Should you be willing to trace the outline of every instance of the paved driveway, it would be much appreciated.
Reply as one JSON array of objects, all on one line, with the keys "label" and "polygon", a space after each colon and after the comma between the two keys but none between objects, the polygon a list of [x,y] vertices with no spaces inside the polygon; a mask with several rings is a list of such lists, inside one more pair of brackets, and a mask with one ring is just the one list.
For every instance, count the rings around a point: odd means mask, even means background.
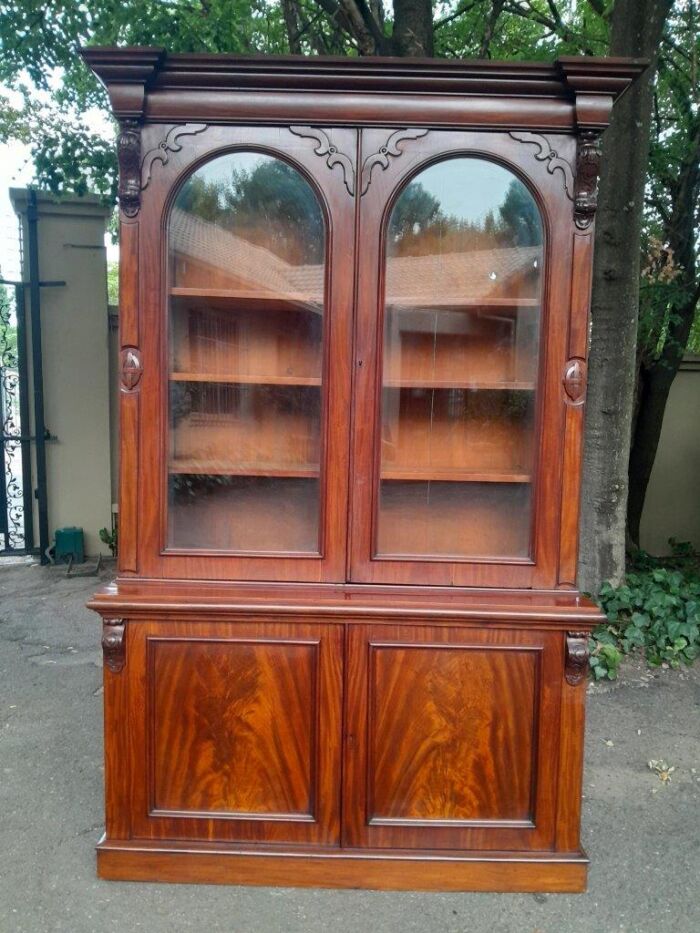
[{"label": "paved driveway", "polygon": [[[661,671],[651,676],[639,665],[628,665],[622,685],[602,691],[596,688],[589,701],[583,839],[592,862],[587,895],[511,895],[395,893],[110,883],[95,879],[93,847],[102,832],[101,658],[97,617],[82,607],[98,582],[93,578],[66,579],[62,570],[0,561],[0,933],[101,933],[107,931],[266,933],[432,933],[659,933],[700,933],[700,663],[690,672]],[[677,768],[666,786],[647,768],[648,759],[663,759]]]}]

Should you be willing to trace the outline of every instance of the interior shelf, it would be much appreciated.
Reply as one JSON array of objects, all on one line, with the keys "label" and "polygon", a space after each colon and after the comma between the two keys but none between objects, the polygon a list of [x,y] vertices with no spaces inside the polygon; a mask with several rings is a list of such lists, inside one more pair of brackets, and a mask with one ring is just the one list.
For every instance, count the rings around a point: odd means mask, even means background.
[{"label": "interior shelf", "polygon": [[321,377],[312,376],[249,374],[232,374],[212,372],[172,372],[169,377],[171,381],[180,382],[193,382],[231,384],[271,385],[290,386],[321,386]]},{"label": "interior shelf", "polygon": [[321,296],[313,296],[305,293],[295,292],[278,293],[253,290],[239,290],[208,288],[198,288],[178,286],[172,286],[169,294],[174,298],[202,299],[218,307],[229,307],[235,309],[242,306],[253,307],[257,310],[276,309],[305,309],[320,313],[323,308],[323,300]]},{"label": "interior shelf", "polygon": [[315,464],[288,464],[280,463],[276,464],[224,463],[220,461],[215,461],[208,463],[197,460],[172,460],[169,466],[170,475],[236,476],[254,476],[302,478],[319,478],[319,466]]},{"label": "interior shelf", "polygon": [[539,308],[541,304],[540,298],[503,298],[481,299],[470,301],[462,298],[453,301],[443,300],[432,302],[426,302],[422,296],[415,297],[411,296],[401,297],[392,296],[391,301],[387,302],[387,309],[395,311],[403,309],[415,310],[419,309],[427,312],[444,310],[455,311],[465,311],[496,310],[503,311],[516,310],[522,308]]},{"label": "interior shelf", "polygon": [[407,388],[447,390],[454,389],[477,390],[510,391],[534,391],[536,387],[534,382],[524,381],[510,381],[506,380],[494,381],[468,381],[451,379],[440,380],[403,377],[399,379],[389,379],[383,383],[383,388]]},{"label": "interior shelf", "polygon": [[381,480],[426,482],[430,481],[447,482],[502,483],[531,483],[531,474],[523,472],[497,471],[478,471],[454,469],[414,469],[392,467],[381,471]]}]

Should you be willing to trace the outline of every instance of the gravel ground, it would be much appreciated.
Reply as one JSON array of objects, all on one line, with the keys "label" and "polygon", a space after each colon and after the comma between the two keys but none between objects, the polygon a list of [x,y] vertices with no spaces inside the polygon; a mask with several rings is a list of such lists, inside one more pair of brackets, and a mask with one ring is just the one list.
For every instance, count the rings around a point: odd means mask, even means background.
[{"label": "gravel ground", "polygon": [[[101,657],[97,617],[83,607],[99,581],[93,578],[66,578],[63,570],[0,560],[0,933],[101,933],[105,931],[268,933],[346,932],[457,933],[698,933],[700,929],[700,724],[700,663],[692,670],[647,672],[640,662],[627,663],[617,684],[591,687],[587,734],[583,842],[592,861],[587,895],[512,895],[397,893],[114,883],[96,880],[93,848],[102,832]],[[648,768],[649,759],[662,759],[675,768],[667,784]]]}]

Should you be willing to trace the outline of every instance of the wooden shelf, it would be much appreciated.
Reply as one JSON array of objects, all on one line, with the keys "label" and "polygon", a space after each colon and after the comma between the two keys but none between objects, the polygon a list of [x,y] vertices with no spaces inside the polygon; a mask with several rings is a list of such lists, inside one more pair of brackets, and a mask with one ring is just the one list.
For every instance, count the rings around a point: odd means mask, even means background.
[{"label": "wooden shelf", "polygon": [[321,386],[321,377],[308,376],[284,375],[260,375],[192,372],[172,372],[169,377],[171,381],[231,384],[270,385],[291,386]]},{"label": "wooden shelf", "polygon": [[243,290],[174,286],[169,289],[170,297],[179,298],[202,299],[211,301],[250,305],[263,309],[267,306],[279,308],[292,306],[296,308],[312,310],[317,312],[323,311],[323,296],[313,296],[308,294],[295,292],[267,292]]},{"label": "wooden shelf", "polygon": [[255,464],[223,463],[219,461],[214,461],[208,464],[195,460],[176,460],[169,463],[169,474],[174,475],[236,476],[307,478],[319,478],[319,465],[311,464]]},{"label": "wooden shelf", "polygon": [[510,310],[522,308],[538,308],[542,305],[540,298],[499,298],[472,300],[465,300],[426,302],[423,298],[410,296],[402,297],[392,296],[386,305],[388,309],[393,310],[405,309],[410,310],[438,311],[442,310],[459,311],[499,310]]},{"label": "wooden shelf", "polygon": [[491,382],[479,381],[466,381],[450,379],[446,380],[423,379],[406,377],[398,379],[391,379],[383,383],[383,388],[418,388],[448,390],[453,389],[480,390],[507,391],[534,391],[536,387],[534,382],[524,381],[508,381],[504,380]]},{"label": "wooden shelf", "polygon": [[530,483],[532,478],[530,473],[502,471],[479,471],[452,469],[407,469],[392,467],[381,472],[381,480],[428,482],[434,481],[443,482],[503,483]]}]

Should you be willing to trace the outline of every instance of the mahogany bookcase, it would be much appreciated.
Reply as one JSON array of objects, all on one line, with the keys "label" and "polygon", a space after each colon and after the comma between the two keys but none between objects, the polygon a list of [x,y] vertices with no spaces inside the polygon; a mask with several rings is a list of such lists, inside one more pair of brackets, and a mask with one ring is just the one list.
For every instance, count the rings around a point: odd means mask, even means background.
[{"label": "mahogany bookcase", "polygon": [[579,834],[588,633],[601,615],[575,588],[591,264],[600,144],[615,99],[643,69],[644,62],[565,57],[552,64],[169,54],[158,48],[90,48],[82,55],[105,84],[120,128],[120,530],[118,578],[90,603],[103,620],[107,832],[98,847],[98,874],[117,879],[460,890],[581,891],[588,867]]}]

